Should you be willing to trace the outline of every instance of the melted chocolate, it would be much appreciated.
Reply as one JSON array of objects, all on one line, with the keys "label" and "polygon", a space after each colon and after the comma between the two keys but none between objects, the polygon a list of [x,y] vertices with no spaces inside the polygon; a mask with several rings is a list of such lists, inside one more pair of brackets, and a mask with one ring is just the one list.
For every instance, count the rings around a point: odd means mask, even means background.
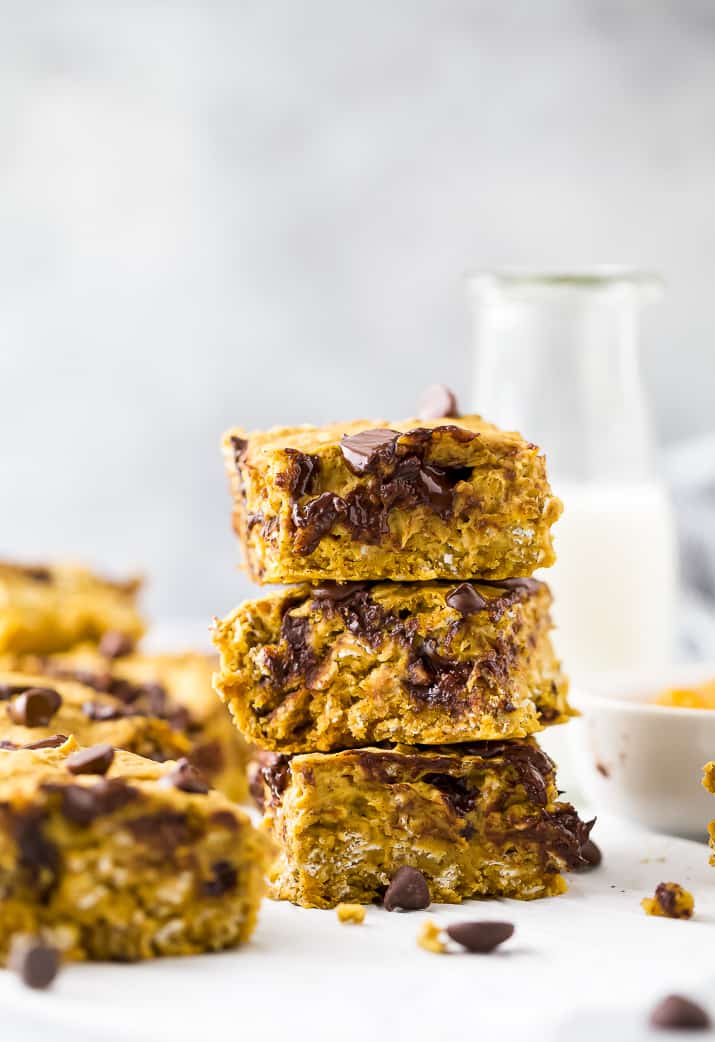
[{"label": "melted chocolate", "polygon": [[446,774],[426,774],[423,779],[425,783],[430,784],[442,794],[447,804],[456,815],[464,817],[473,809],[479,794],[471,789],[464,778]]},{"label": "melted chocolate", "polygon": [[472,661],[459,661],[445,657],[437,652],[437,642],[431,637],[417,643],[417,647],[412,650],[410,662],[408,666],[408,678],[405,685],[411,696],[421,702],[431,706],[456,707],[465,702],[465,687],[475,665]]},{"label": "melted chocolate", "polygon": [[340,445],[347,468],[365,480],[344,497],[327,491],[304,503],[299,502],[301,495],[311,492],[318,463],[317,458],[298,453],[299,464],[294,457],[283,486],[290,490],[293,501],[292,518],[295,529],[294,547],[298,554],[309,555],[340,520],[355,541],[371,544],[378,544],[389,532],[388,515],[394,508],[411,509],[424,504],[445,520],[452,516],[456,484],[471,477],[471,469],[459,465],[451,467],[425,462],[426,452],[436,432],[448,432],[455,440],[465,443],[477,437],[475,433],[453,425],[433,429],[418,428],[405,434],[385,429],[366,430],[343,438]]}]

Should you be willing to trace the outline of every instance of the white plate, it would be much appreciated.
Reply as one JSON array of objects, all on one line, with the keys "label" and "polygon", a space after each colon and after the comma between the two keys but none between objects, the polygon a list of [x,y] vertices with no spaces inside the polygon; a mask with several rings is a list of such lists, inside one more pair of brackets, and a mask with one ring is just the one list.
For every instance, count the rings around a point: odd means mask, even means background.
[{"label": "white plate", "polygon": [[[477,1042],[485,1031],[493,1031],[500,1042],[511,1040],[636,1040],[654,1035],[645,1025],[649,1007],[666,992],[681,991],[701,1001],[712,992],[711,965],[715,918],[715,868],[709,867],[706,845],[643,832],[620,823],[599,821],[594,834],[606,855],[601,869],[572,877],[568,895],[529,903],[489,900],[401,915],[370,907],[364,926],[339,925],[334,912],[309,911],[266,901],[252,942],[240,952],[135,965],[81,965],[66,967],[49,993],[30,993],[9,973],[0,974],[0,1002],[3,1042],[224,1042]],[[507,919],[517,924],[514,938],[495,955],[435,956],[415,946],[417,929],[428,914],[444,924],[475,918]],[[667,880],[679,881],[696,895],[696,918],[688,922],[646,917],[639,900]]]}]

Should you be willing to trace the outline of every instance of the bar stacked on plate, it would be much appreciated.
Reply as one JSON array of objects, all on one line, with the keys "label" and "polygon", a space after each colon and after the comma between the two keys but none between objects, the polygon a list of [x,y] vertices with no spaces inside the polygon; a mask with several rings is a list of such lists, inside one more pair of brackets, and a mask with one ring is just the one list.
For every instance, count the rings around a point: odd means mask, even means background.
[{"label": "bar stacked on plate", "polygon": [[474,416],[454,416],[448,394],[438,414],[396,423],[361,421],[324,427],[285,428],[254,434],[231,429],[223,443],[234,499],[234,522],[251,576],[260,583],[297,584],[239,607],[213,629],[222,662],[215,683],[242,734],[260,750],[255,781],[279,855],[271,877],[274,896],[312,907],[378,899],[404,865],[421,871],[434,901],[455,901],[482,894],[529,898],[559,893],[565,888],[561,870],[581,867],[588,830],[571,806],[558,800],[553,765],[532,736],[544,727],[568,720],[567,683],[550,641],[550,591],[530,574],[554,562],[550,529],[562,510],[546,479],[544,459],[537,447]]}]

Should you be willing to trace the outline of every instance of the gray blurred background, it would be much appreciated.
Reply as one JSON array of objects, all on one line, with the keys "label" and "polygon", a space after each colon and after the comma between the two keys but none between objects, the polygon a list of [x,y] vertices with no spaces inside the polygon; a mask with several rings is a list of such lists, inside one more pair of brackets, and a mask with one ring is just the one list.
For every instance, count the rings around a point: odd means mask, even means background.
[{"label": "gray blurred background", "polygon": [[217,441],[226,426],[411,414],[421,387],[437,379],[468,389],[471,333],[463,275],[471,269],[503,264],[569,268],[613,261],[661,270],[669,284],[668,296],[649,315],[643,359],[661,441],[668,445],[715,427],[715,6],[708,0],[542,0],[434,0],[178,3],[0,0],[0,553],[31,558],[71,555],[115,572],[138,565],[152,576],[148,604],[156,617],[205,617],[225,611],[250,588],[239,574]]}]

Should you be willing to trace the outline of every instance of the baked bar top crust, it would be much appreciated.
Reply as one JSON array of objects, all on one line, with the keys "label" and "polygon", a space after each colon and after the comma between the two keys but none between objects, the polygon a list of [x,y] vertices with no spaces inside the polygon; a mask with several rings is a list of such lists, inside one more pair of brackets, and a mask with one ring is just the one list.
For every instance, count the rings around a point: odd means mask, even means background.
[{"label": "baked bar top crust", "polygon": [[549,638],[551,596],[546,584],[530,579],[467,583],[356,583],[293,587],[270,597],[242,604],[223,621],[215,624],[213,638],[221,654],[221,666],[214,683],[242,733],[259,747],[290,753],[333,750],[384,741],[431,744],[523,737],[570,717],[566,682]]},{"label": "baked bar top crust", "polygon": [[89,644],[68,652],[47,656],[0,656],[0,670],[4,661],[7,667],[54,678],[74,680],[101,692],[113,693],[128,702],[145,702],[148,692],[155,710],[186,736],[190,749],[188,756],[214,786],[233,799],[243,801],[248,798],[247,767],[251,751],[232,723],[229,714],[212,688],[212,676],[217,664],[216,656],[193,652],[158,654],[130,653],[111,658]]},{"label": "baked bar top crust", "polygon": [[5,954],[15,933],[39,934],[70,958],[133,960],[227,948],[247,939],[255,923],[270,845],[236,806],[216,791],[210,791],[185,762],[158,764],[123,751],[115,751],[110,763],[88,764],[96,773],[84,773],[88,762],[99,758],[90,750],[78,756],[79,748],[72,738],[56,749],[0,751],[0,954]]},{"label": "baked bar top crust", "polygon": [[561,513],[561,502],[551,494],[541,453],[517,433],[501,431],[476,415],[444,420],[361,421],[318,428],[307,426],[250,433],[236,427],[224,435],[224,454],[234,499],[234,520],[252,577],[259,582],[384,579],[404,580],[500,578],[530,575],[535,569],[554,563],[550,529]]},{"label": "baked bar top crust", "polygon": [[271,877],[274,895],[308,907],[332,907],[341,902],[368,903],[382,896],[399,868],[407,865],[420,871],[427,879],[432,900],[450,902],[487,895],[528,899],[557,894],[566,889],[560,871],[587,867],[582,851],[592,825],[583,823],[569,804],[558,801],[553,764],[532,739],[475,743],[457,747],[371,747],[327,754],[313,753],[291,757],[262,753],[259,774],[265,798],[265,824],[281,851]]},{"label": "baked bar top crust", "polygon": [[115,582],[101,577],[80,566],[70,565],[22,565],[10,562],[0,562],[0,652],[34,652],[42,654],[65,650],[83,641],[98,642],[107,631],[116,631],[135,641],[144,632],[144,625],[135,604],[142,581],[135,578],[122,582]]},{"label": "baked bar top crust", "polygon": [[171,709],[150,690],[139,689],[121,696],[76,682],[14,672],[0,672],[0,748],[10,749],[27,747],[50,741],[56,744],[71,736],[82,744],[91,745],[104,742],[158,761],[168,760],[189,754],[191,747],[188,737],[173,727]]}]

